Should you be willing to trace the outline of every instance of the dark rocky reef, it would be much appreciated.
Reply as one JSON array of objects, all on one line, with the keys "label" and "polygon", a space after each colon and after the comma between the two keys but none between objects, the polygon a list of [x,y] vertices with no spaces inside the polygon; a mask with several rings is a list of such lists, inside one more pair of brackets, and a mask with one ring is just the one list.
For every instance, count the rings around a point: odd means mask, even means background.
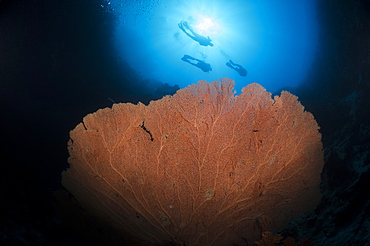
[{"label": "dark rocky reef", "polygon": [[294,223],[284,232],[291,235],[295,233],[297,237],[308,237],[317,245],[367,245],[370,241],[370,203],[369,199],[370,175],[370,54],[370,0],[355,0],[333,1],[325,1],[318,1],[320,30],[320,38],[317,57],[305,86],[300,87],[297,93],[306,109],[314,114],[321,128],[325,154],[325,163],[321,182],[322,198],[321,203],[314,212]]}]

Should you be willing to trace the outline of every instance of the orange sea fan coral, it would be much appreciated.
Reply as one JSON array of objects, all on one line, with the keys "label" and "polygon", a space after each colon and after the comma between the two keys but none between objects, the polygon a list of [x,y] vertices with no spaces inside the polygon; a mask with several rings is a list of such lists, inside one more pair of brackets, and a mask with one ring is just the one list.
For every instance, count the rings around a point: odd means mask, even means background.
[{"label": "orange sea fan coral", "polygon": [[62,183],[73,194],[83,207],[113,226],[138,237],[150,243],[159,245],[170,242],[180,245],[230,245],[237,243],[253,242],[261,238],[262,231],[279,231],[292,219],[316,206],[320,199],[319,182],[323,164],[323,152],[319,128],[311,113],[306,112],[295,96],[285,91],[273,98],[263,87],[255,83],[245,87],[240,95],[234,96],[233,90],[234,82],[229,79],[208,83],[203,81],[180,90],[173,96],[167,96],[148,105],[127,103],[117,104],[88,115],[70,134],[71,139],[68,143],[70,168],[63,173]]}]

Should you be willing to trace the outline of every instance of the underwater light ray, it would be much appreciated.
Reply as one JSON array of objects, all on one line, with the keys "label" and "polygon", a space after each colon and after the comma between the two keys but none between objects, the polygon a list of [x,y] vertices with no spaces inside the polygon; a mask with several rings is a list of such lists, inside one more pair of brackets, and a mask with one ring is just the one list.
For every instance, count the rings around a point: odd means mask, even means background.
[{"label": "underwater light ray", "polygon": [[[259,82],[269,90],[273,91],[283,86],[292,86],[302,82],[312,59],[317,42],[317,27],[314,23],[314,4],[308,0],[297,1],[289,0],[283,2],[270,0],[266,0],[262,2],[239,0],[225,2],[220,0],[173,0],[149,1],[152,5],[148,7],[143,0],[138,0],[129,4],[126,0],[120,8],[125,8],[131,4],[128,9],[134,10],[142,8],[139,12],[122,10],[125,13],[117,13],[121,25],[129,27],[143,39],[136,42],[117,42],[122,58],[128,61],[133,68],[142,71],[142,67],[147,68],[143,76],[172,84],[179,84],[181,88],[199,80],[213,80],[223,77],[229,77],[237,81],[236,90],[252,82]],[[183,33],[177,25],[184,20],[199,34],[205,37],[209,36],[214,46],[203,47]],[[186,54],[210,64],[213,68],[211,72],[205,73],[199,69],[180,60]],[[226,65],[230,58],[235,63],[240,64],[248,70],[248,76],[242,77]],[[122,37],[131,33],[118,34],[128,29],[121,29],[117,24],[116,35]],[[115,5],[118,12],[118,0],[111,0],[111,6]]]}]

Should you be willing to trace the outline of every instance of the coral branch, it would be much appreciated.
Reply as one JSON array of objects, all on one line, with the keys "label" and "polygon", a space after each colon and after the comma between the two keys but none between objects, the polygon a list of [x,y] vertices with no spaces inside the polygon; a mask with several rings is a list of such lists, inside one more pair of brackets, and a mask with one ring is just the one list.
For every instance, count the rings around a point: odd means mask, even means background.
[{"label": "coral branch", "polygon": [[319,182],[323,164],[323,152],[319,128],[311,113],[306,112],[295,96],[284,90],[280,96],[273,97],[258,84],[249,84],[238,97],[233,94],[234,81],[227,79],[209,83],[201,81],[177,92],[174,96],[167,96],[146,106],[142,104],[114,104],[112,108],[106,108],[89,115],[70,133],[71,139],[68,146],[70,168],[63,173],[63,185],[72,192],[82,206],[108,223],[123,231],[129,232],[149,243],[158,244],[171,242],[180,245],[229,245],[259,240],[264,231],[275,232],[284,228],[291,219],[315,207],[320,199]]}]

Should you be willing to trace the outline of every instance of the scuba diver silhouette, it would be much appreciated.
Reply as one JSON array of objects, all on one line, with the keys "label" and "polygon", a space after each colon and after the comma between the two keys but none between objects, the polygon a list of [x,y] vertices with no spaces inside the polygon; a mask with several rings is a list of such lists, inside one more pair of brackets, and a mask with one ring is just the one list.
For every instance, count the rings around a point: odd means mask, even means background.
[{"label": "scuba diver silhouette", "polygon": [[232,60],[228,60],[230,61],[226,63],[227,66],[233,69],[239,73],[239,75],[243,76],[243,77],[247,76],[247,70],[240,65],[239,64],[235,64]]},{"label": "scuba diver silhouette", "polygon": [[[211,65],[193,57],[189,55],[185,55],[180,59],[190,64],[199,68],[204,72],[210,73],[209,72],[213,70],[212,69]],[[196,62],[192,62],[192,60],[194,61]]]},{"label": "scuba diver silhouette", "polygon": [[[209,36],[206,37],[199,34],[195,32],[191,26],[185,21],[181,21],[178,25],[181,30],[188,36],[198,43],[203,46],[208,46],[208,45],[212,47],[214,45],[210,42],[212,41],[209,37]],[[188,30],[189,32],[186,31]]]}]

